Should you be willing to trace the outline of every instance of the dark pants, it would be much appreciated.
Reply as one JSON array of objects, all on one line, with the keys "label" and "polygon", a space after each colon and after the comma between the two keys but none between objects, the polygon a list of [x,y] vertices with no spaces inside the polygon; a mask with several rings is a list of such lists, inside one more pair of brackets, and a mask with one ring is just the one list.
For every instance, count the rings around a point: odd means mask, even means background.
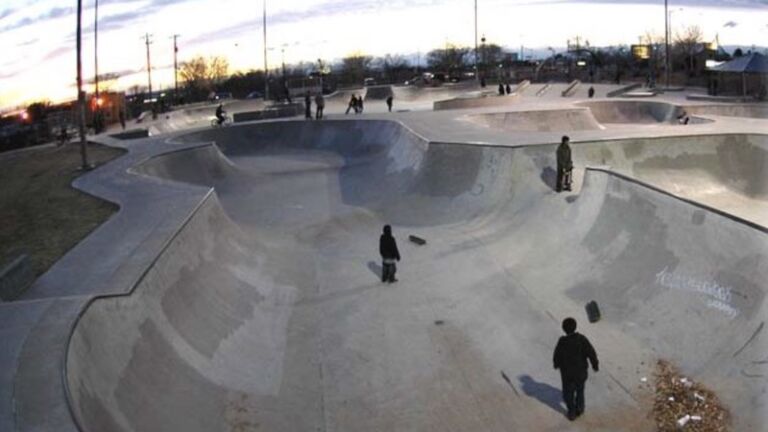
[{"label": "dark pants", "polygon": [[568,415],[581,415],[584,411],[585,405],[584,394],[585,380],[577,379],[567,379],[566,377],[562,377],[562,395],[568,411]]},{"label": "dark pants", "polygon": [[310,105],[306,105],[305,112],[305,118],[307,119],[311,119],[312,117],[311,111],[311,107]]},{"label": "dark pants", "polygon": [[388,264],[383,262],[382,269],[382,282],[395,282],[396,265],[394,263]]},{"label": "dark pants", "polygon": [[324,107],[320,106],[321,107],[317,107],[316,112],[316,119],[322,119],[323,117],[323,115]]},{"label": "dark pants", "polygon": [[571,178],[572,170],[562,168],[558,166],[557,168],[556,191],[559,192],[563,190],[571,190]]}]

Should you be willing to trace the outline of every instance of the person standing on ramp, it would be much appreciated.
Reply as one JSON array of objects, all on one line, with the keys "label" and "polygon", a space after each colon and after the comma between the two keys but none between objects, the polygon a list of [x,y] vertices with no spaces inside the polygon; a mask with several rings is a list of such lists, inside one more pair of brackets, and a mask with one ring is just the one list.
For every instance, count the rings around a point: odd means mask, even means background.
[{"label": "person standing on ramp", "polygon": [[315,98],[316,110],[316,114],[315,118],[318,120],[322,119],[325,105],[324,95],[323,97],[322,92],[318,92]]},{"label": "person standing on ramp", "polygon": [[576,331],[577,323],[575,319],[569,317],[562,321],[562,329],[567,334],[559,339],[555,349],[553,358],[554,368],[560,370],[562,385],[562,396],[567,408],[567,418],[572,421],[584,413],[585,406],[584,389],[588,374],[588,360],[594,372],[598,372],[599,366],[597,355],[589,340],[583,335]]},{"label": "person standing on ramp", "polygon": [[382,260],[382,282],[394,283],[398,281],[395,277],[396,269],[396,261],[400,261],[400,256],[395,239],[392,234],[391,226],[386,224],[383,228],[383,232],[380,238],[380,243],[379,247]]},{"label": "person standing on ramp", "polygon": [[556,191],[561,192],[562,190],[571,191],[572,174],[573,166],[571,154],[571,149],[569,145],[569,136],[563,136],[561,142],[556,151],[557,167]]},{"label": "person standing on ramp", "polygon": [[386,103],[388,108],[388,112],[392,112],[393,102],[393,96],[391,95],[389,95],[386,100]]}]

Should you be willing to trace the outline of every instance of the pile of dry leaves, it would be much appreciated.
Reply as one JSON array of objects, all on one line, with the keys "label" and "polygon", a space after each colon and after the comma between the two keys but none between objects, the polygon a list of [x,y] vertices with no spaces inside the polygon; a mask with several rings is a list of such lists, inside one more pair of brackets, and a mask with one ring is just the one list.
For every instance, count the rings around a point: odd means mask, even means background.
[{"label": "pile of dry leaves", "polygon": [[659,360],[656,367],[655,378],[655,396],[653,412],[658,432],[672,431],[705,432],[725,432],[729,430],[729,412],[723,407],[715,394],[701,385],[684,376],[674,366],[663,360]]}]

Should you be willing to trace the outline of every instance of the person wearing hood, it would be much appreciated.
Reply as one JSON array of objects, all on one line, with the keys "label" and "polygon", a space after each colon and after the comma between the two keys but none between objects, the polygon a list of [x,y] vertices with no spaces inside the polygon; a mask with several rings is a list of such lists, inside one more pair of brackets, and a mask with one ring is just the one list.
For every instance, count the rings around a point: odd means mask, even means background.
[{"label": "person wearing hood", "polygon": [[392,234],[391,226],[386,224],[383,228],[383,232],[380,238],[379,250],[382,258],[382,282],[392,283],[398,281],[395,277],[396,269],[396,262],[400,260],[400,256],[395,239]]}]

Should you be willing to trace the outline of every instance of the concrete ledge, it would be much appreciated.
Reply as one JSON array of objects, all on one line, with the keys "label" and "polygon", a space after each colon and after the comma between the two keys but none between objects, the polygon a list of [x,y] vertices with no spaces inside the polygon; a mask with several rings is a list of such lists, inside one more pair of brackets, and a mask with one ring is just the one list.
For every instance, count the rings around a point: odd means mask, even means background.
[{"label": "concrete ledge", "polygon": [[304,109],[303,104],[299,103],[293,103],[293,104],[271,107],[263,110],[235,113],[233,116],[233,122],[236,123],[268,119],[292,117],[301,114]]},{"label": "concrete ledge", "polygon": [[145,138],[150,136],[148,129],[133,129],[122,132],[114,134],[110,134],[109,136],[116,139],[123,140],[127,140]]},{"label": "concrete ledge", "polygon": [[470,98],[457,98],[433,102],[433,108],[435,111],[442,110],[476,108],[502,106],[512,103],[518,98],[521,97],[516,93],[512,93],[514,94],[502,96],[498,95],[488,96],[482,96]]},{"label": "concrete ledge", "polygon": [[0,270],[0,300],[9,301],[16,299],[27,287],[31,285],[34,280],[34,275],[32,271],[29,256],[24,253],[15,259],[9,264]]},{"label": "concrete ledge", "polygon": [[615,97],[623,95],[625,93],[630,92],[637,89],[641,87],[641,83],[634,83],[613,91],[607,93],[606,97]]}]

